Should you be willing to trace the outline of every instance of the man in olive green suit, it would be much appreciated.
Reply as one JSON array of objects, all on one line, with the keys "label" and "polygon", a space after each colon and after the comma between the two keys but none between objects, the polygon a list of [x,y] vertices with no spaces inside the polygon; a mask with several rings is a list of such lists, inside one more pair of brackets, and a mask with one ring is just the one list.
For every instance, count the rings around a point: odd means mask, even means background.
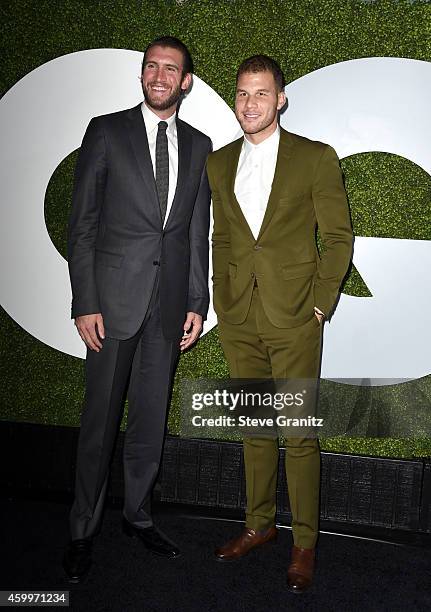
[{"label": "man in olive green suit", "polygon": [[[278,114],[286,103],[283,74],[276,62],[267,56],[258,55],[245,60],[238,69],[235,113],[246,136],[209,155],[207,166],[208,176],[212,192],[214,221],[213,254],[214,307],[218,316],[219,332],[232,377],[256,379],[319,379],[323,320],[331,315],[351,257],[353,239],[347,201],[337,155],[331,147],[285,131],[278,126]],[[286,439],[286,471],[292,516],[293,548],[288,573],[289,590],[303,592],[312,583],[319,516],[320,455],[317,437],[292,437]],[[235,561],[254,548],[275,538],[276,486],[278,459],[278,440],[274,438],[250,436],[244,438],[247,505],[245,528],[239,536],[215,551],[219,561]],[[323,242],[323,252],[320,257],[316,242],[316,224]]]}]

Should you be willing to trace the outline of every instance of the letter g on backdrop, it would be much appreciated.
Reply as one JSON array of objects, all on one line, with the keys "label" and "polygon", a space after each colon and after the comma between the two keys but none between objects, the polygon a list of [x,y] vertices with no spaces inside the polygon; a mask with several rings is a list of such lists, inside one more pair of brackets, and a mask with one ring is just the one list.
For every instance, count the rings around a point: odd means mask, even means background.
[{"label": "letter g on backdrop", "polygon": [[[50,178],[62,160],[79,147],[86,127],[91,117],[133,106],[143,99],[139,81],[142,52],[117,49],[95,49],[65,55],[40,66],[20,80],[0,101],[0,128],[2,136],[0,167],[2,194],[0,213],[0,302],[9,315],[30,334],[53,348],[78,357],[85,357],[84,347],[69,317],[71,297],[67,265],[52,243],[44,220],[44,197]],[[392,384],[398,380],[415,379],[431,373],[429,354],[431,331],[427,313],[431,302],[431,241],[362,237],[356,236],[353,262],[374,296],[365,298],[343,294],[331,323],[326,325],[322,377],[332,379],[369,379],[368,384]],[[403,58],[366,58],[338,63],[315,71],[286,86],[290,109],[282,117],[282,125],[291,131],[332,144],[341,158],[373,150],[404,156],[431,174],[431,63]],[[182,118],[210,136],[216,149],[239,136],[241,131],[232,111],[214,90],[195,75],[193,89],[179,110]],[[209,331],[217,322],[211,307],[204,331]]]}]

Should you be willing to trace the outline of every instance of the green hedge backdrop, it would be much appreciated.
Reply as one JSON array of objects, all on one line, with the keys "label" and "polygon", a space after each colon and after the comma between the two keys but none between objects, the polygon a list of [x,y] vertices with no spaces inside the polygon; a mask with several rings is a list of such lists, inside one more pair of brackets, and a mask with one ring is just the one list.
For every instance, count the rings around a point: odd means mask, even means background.
[{"label": "green hedge backdrop", "polygon": [[[0,4],[0,17],[3,28],[1,47],[0,87],[3,94],[27,73],[44,63],[64,54],[91,48],[121,48],[141,50],[155,37],[168,34],[178,36],[189,46],[195,62],[195,72],[233,107],[234,76],[241,59],[256,53],[265,53],[277,59],[284,70],[289,82],[323,66],[350,59],[375,56],[403,57],[431,61],[431,5],[427,2],[384,0],[373,2],[354,0],[233,0],[215,1],[193,0],[174,1],[128,0],[83,1],[73,0],[16,0]],[[1,419],[78,426],[83,394],[83,362],[46,346],[25,332],[1,309],[0,316],[1,385],[0,389]],[[431,179],[425,172],[407,160],[390,154],[368,153],[350,157],[342,161],[355,235],[431,240]],[[431,375],[413,383],[362,390],[340,388],[339,403],[355,402],[368,410],[371,434],[379,429],[373,425],[383,407],[396,409],[397,418],[414,413],[414,396],[422,407],[431,405]],[[170,433],[179,433],[180,378],[228,376],[227,368],[215,329],[203,337],[192,351],[181,357],[176,377],[169,422]],[[425,433],[417,438],[334,438],[321,440],[321,449],[386,456],[406,457],[431,455],[431,440]],[[57,249],[65,256],[66,225],[70,203],[75,152],[60,164],[50,181],[45,200],[45,213],[48,230]],[[353,267],[343,290],[351,295],[370,296],[365,284]]]}]

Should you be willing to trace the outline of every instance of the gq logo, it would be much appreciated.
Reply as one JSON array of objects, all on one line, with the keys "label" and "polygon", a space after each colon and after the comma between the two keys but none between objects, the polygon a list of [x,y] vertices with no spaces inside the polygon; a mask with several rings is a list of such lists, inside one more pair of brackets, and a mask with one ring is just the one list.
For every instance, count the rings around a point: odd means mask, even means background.
[{"label": "gq logo", "polygon": [[[66,55],[44,64],[21,79],[2,99],[0,105],[0,125],[2,136],[0,175],[3,194],[1,212],[0,261],[1,271],[0,302],[11,317],[29,333],[49,346],[78,357],[84,357],[84,347],[69,317],[71,297],[67,265],[50,240],[44,218],[44,196],[50,178],[62,160],[79,147],[87,124],[91,117],[136,105],[142,98],[139,79],[142,52],[116,49],[96,49]],[[428,281],[431,264],[431,241],[371,238],[356,236],[353,262],[374,296],[363,298],[342,294],[331,324],[326,324],[322,376],[329,379],[362,379],[362,384],[379,385],[430,375],[431,326],[428,320],[431,291]],[[400,58],[368,58],[338,63],[315,71],[286,86],[289,108],[280,123],[289,130],[333,145],[340,158],[371,151],[393,153],[410,160],[431,174],[431,116],[429,112],[431,88],[431,63]],[[233,113],[224,101],[199,78],[195,77],[194,88],[180,108],[182,118],[210,136],[216,149],[238,137],[241,131]],[[204,333],[217,323],[211,307]]]}]

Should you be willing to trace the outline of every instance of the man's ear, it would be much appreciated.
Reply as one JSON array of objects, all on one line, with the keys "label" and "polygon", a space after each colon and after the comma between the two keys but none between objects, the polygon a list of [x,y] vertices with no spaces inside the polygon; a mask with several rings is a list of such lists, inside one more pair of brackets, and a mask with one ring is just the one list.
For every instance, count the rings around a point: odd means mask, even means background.
[{"label": "man's ear", "polygon": [[190,89],[192,82],[192,74],[187,72],[183,79],[181,84],[181,88],[185,93]]},{"label": "man's ear", "polygon": [[284,106],[286,103],[286,96],[284,91],[282,91],[278,93],[278,97],[277,110],[281,110]]}]

